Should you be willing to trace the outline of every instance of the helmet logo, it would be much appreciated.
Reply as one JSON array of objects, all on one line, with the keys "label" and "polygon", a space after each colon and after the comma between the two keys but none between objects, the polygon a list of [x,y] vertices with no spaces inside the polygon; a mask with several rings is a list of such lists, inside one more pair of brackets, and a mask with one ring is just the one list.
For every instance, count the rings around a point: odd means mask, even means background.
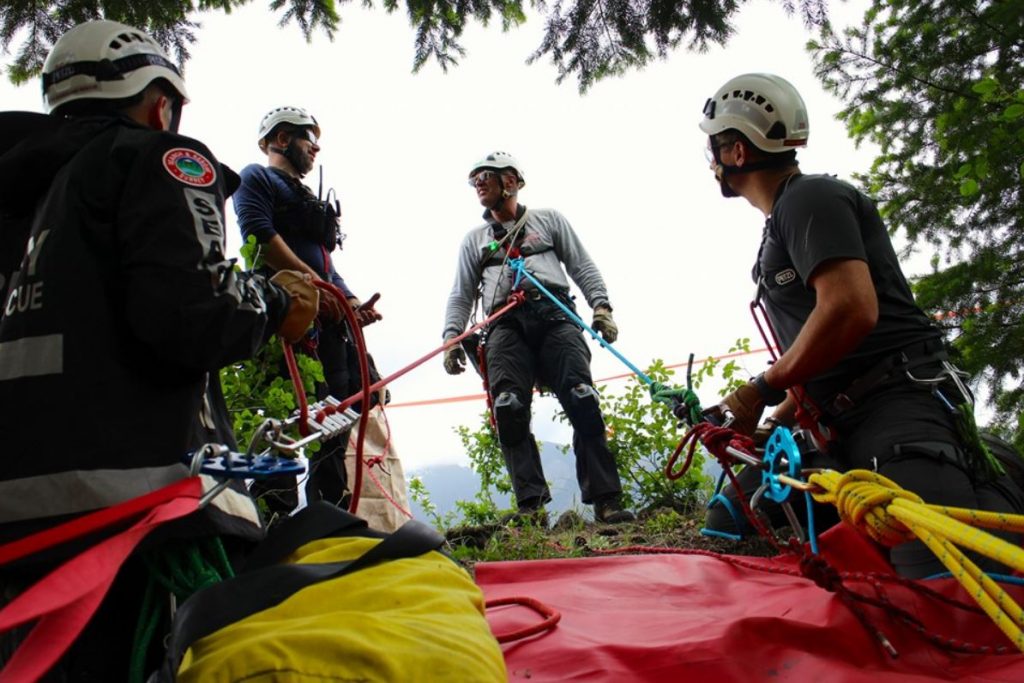
[{"label": "helmet logo", "polygon": [[216,173],[211,162],[198,152],[187,148],[173,148],[165,153],[163,157],[163,168],[175,179],[187,185],[195,187],[205,187],[213,184],[216,179]]}]

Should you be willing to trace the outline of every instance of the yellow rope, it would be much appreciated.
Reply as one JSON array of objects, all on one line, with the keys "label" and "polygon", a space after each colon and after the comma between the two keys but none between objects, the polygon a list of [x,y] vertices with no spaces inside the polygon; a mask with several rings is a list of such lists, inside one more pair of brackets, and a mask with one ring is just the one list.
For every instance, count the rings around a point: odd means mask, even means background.
[{"label": "yellow rope", "polygon": [[963,553],[961,547],[993,559],[1018,571],[1024,571],[1024,549],[984,532],[982,528],[1024,533],[1024,516],[926,504],[919,496],[900,487],[888,478],[866,470],[854,470],[844,473],[829,470],[811,475],[808,482],[818,489],[811,492],[817,502],[834,504],[842,519],[885,546],[892,547],[916,538],[921,539],[1017,648],[1024,652],[1024,612],[1004,590]]}]

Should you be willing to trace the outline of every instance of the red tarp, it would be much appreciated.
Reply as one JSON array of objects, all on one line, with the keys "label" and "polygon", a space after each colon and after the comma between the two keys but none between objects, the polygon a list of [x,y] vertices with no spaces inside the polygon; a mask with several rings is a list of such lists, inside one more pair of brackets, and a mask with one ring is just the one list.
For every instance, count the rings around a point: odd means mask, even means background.
[{"label": "red tarp", "polygon": [[[516,596],[533,598],[561,612],[562,619],[551,631],[503,646],[510,680],[551,681],[694,681],[782,681],[824,683],[949,680],[1024,682],[1024,658],[985,615],[966,612],[893,582],[882,583],[888,600],[922,620],[929,631],[977,644],[1009,647],[1009,655],[977,655],[952,653],[933,645],[908,626],[871,606],[864,606],[871,623],[886,635],[900,655],[893,660],[838,597],[797,574],[794,558],[733,558],[741,562],[791,574],[737,566],[724,557],[694,554],[613,556],[563,560],[482,563],[475,565],[476,580],[488,600]],[[877,550],[854,531],[841,526],[822,536],[822,553],[835,568],[847,571],[889,571]],[[539,622],[538,614],[521,606],[488,609],[488,619],[495,634],[513,631]],[[929,588],[974,605],[952,578],[924,582]],[[874,589],[866,581],[848,577],[844,584],[857,593],[874,596]],[[1024,589],[1013,587],[1010,594],[1020,603],[1024,597]]]}]

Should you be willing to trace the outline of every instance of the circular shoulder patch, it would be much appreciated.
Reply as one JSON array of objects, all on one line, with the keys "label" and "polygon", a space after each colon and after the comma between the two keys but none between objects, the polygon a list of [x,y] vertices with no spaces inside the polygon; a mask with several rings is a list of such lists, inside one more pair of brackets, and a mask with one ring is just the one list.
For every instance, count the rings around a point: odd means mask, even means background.
[{"label": "circular shoulder patch", "polygon": [[174,148],[167,151],[163,157],[163,168],[175,179],[189,186],[202,187],[212,185],[216,179],[216,173],[211,162],[198,152],[187,148]]}]

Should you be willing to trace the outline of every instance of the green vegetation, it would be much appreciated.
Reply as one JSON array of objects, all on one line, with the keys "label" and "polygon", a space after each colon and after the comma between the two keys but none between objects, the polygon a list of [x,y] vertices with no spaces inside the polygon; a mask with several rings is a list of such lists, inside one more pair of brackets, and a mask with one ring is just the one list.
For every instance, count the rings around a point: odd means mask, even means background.
[{"label": "green vegetation", "polygon": [[[480,487],[471,500],[456,502],[457,510],[440,516],[421,481],[414,478],[410,483],[410,495],[425,510],[430,522],[448,535],[455,558],[469,562],[510,559],[532,559],[579,556],[634,545],[718,548],[722,542],[701,537],[699,531],[713,482],[703,473],[704,453],[699,450],[687,475],[674,481],[664,475],[665,465],[682,437],[682,430],[666,407],[650,401],[647,385],[633,376],[622,394],[608,395],[606,386],[601,388],[610,446],[622,476],[625,504],[638,513],[638,522],[611,528],[586,522],[577,511],[565,512],[550,530],[530,524],[516,526],[502,525],[498,520],[514,506],[511,486],[496,437],[485,412],[476,430],[463,426],[456,428],[473,470],[480,478]],[[691,377],[695,389],[717,373],[727,381],[719,393],[723,396],[745,380],[737,377],[737,362],[707,358]],[[656,382],[671,383],[674,373],[657,359],[644,372]],[[749,350],[749,339],[739,339],[731,351]],[[764,551],[756,540],[745,544],[759,553]],[[567,420],[562,412],[555,419]],[[565,457],[573,457],[564,446]]]},{"label": "green vegetation", "polygon": [[858,178],[868,192],[880,200],[882,212],[892,232],[905,235],[913,247],[932,252],[932,272],[915,282],[915,294],[923,308],[935,313],[958,355],[957,364],[988,385],[995,410],[994,429],[1024,448],[1024,241],[1024,35],[1024,5],[1018,0],[1003,2],[964,0],[876,0],[865,14],[863,25],[838,33],[828,29],[808,46],[823,85],[846,102],[840,115],[854,141],[876,143],[881,149],[870,170]]},{"label": "green vegetation", "polygon": [[[403,9],[415,33],[413,70],[433,60],[445,71],[466,54],[460,40],[467,25],[474,20],[485,26],[497,21],[505,32],[526,22],[529,7],[541,13],[544,24],[543,40],[527,61],[549,59],[557,67],[559,83],[569,76],[576,76],[581,92],[602,78],[621,75],[665,56],[683,44],[687,50],[703,51],[713,44],[724,44],[732,32],[731,19],[743,2],[735,0],[666,3],[655,0],[638,0],[632,3],[579,0],[548,2],[541,0],[472,0],[454,3],[425,0],[383,0],[381,4],[388,14]],[[16,38],[21,41],[7,75],[17,84],[37,75],[53,42],[72,25],[85,20],[103,17],[146,29],[181,62],[187,61],[201,14],[212,10],[229,13],[249,0],[142,0],[131,3],[89,0],[50,0],[40,3],[17,0],[0,6],[0,46],[7,52]],[[332,40],[342,21],[336,0],[270,0],[269,8],[281,26],[295,24],[309,42],[317,32]],[[822,23],[826,14],[826,0],[780,0],[780,10],[790,13],[798,5],[807,25]],[[363,0],[364,7],[377,8],[373,0]]]}]

